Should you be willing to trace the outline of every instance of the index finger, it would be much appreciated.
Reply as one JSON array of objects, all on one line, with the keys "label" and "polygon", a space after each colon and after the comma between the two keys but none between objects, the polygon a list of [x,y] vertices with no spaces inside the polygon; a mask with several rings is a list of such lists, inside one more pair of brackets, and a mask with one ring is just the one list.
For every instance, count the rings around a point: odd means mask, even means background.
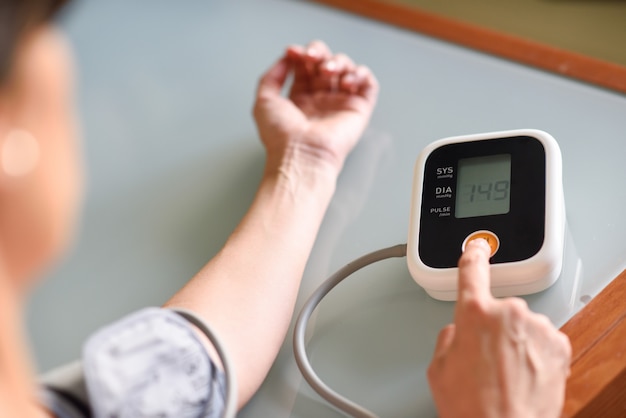
[{"label": "index finger", "polygon": [[459,261],[457,304],[457,313],[469,302],[481,304],[489,303],[493,299],[490,289],[490,264],[489,266],[490,249],[489,244],[483,239],[476,239],[467,243],[465,251]]},{"label": "index finger", "polygon": [[257,89],[257,97],[263,97],[275,95],[280,95],[282,87],[285,83],[290,68],[290,64],[285,56],[283,56],[261,77]]},{"label": "index finger", "polygon": [[331,57],[332,53],[328,46],[323,42],[318,40],[314,40],[304,47],[296,45],[292,45],[288,47],[286,53],[293,65],[294,75],[290,91],[290,95],[296,95],[302,93],[309,93],[312,87],[311,83],[312,79],[316,74],[318,70],[317,65]]}]

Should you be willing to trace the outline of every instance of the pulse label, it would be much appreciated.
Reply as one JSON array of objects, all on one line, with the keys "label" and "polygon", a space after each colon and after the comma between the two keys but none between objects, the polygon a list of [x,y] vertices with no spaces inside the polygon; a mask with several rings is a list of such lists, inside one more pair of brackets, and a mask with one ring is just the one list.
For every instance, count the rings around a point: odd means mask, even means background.
[{"label": "pulse label", "polygon": [[450,206],[447,206],[443,207],[431,207],[430,210],[430,214],[439,216],[440,217],[446,217],[451,215],[451,208]]}]

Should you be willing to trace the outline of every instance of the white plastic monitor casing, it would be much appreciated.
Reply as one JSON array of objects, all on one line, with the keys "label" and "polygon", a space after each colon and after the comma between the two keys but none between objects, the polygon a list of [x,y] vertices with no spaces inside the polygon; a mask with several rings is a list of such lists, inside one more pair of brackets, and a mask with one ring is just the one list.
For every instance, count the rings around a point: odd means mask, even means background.
[{"label": "white plastic monitor casing", "polygon": [[491,290],[494,296],[501,297],[536,293],[546,289],[556,282],[560,275],[562,266],[566,220],[562,181],[562,161],[560,149],[555,139],[546,132],[532,129],[522,129],[453,137],[442,139],[428,145],[420,154],[415,165],[413,183],[409,229],[409,235],[407,243],[407,262],[410,273],[416,282],[432,297],[439,300],[456,301],[458,268],[433,268],[424,264],[420,258],[418,250],[425,164],[430,154],[436,149],[444,145],[463,142],[482,141],[501,138],[527,136],[535,138],[543,144],[546,157],[545,236],[542,247],[534,256],[521,261],[491,264]]}]

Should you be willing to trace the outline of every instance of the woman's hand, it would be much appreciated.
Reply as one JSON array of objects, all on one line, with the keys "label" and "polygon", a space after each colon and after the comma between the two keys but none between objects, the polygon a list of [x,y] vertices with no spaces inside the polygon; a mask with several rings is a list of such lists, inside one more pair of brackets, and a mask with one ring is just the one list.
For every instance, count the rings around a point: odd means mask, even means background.
[{"label": "woman's hand", "polygon": [[490,292],[489,246],[483,239],[470,242],[459,263],[459,290],[454,322],[442,330],[439,336],[433,359],[428,371],[428,378],[440,417],[527,418],[544,418],[559,417],[563,405],[566,379],[569,375],[571,348],[568,338],[553,326],[547,317],[531,312],[525,302],[518,298],[495,300]]},{"label": "woman's hand", "polygon": [[[358,141],[368,122],[377,98],[378,82],[367,67],[356,65],[348,56],[341,54],[333,55],[326,45],[319,41],[314,41],[306,47],[290,46],[281,58],[264,74],[259,83],[254,111],[254,115],[262,141],[268,151],[268,163],[280,166],[294,157],[309,164],[329,165],[338,174],[347,155]],[[288,97],[282,97],[281,92],[290,74],[293,78]]]}]

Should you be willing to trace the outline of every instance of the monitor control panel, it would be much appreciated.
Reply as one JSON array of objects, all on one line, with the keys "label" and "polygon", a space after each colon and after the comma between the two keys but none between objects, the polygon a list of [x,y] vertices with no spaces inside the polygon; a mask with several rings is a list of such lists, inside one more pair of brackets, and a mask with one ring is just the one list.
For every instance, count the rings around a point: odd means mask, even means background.
[{"label": "monitor control panel", "polygon": [[456,299],[457,263],[468,241],[477,238],[484,238],[491,247],[492,292],[497,296],[521,295],[541,291],[553,284],[559,277],[563,254],[565,215],[562,182],[562,166],[560,149],[555,139],[545,132],[531,129],[498,132],[446,138],[432,143],[420,153],[415,166],[412,195],[409,234],[407,253],[409,269],[415,281],[436,299],[451,300]]}]

